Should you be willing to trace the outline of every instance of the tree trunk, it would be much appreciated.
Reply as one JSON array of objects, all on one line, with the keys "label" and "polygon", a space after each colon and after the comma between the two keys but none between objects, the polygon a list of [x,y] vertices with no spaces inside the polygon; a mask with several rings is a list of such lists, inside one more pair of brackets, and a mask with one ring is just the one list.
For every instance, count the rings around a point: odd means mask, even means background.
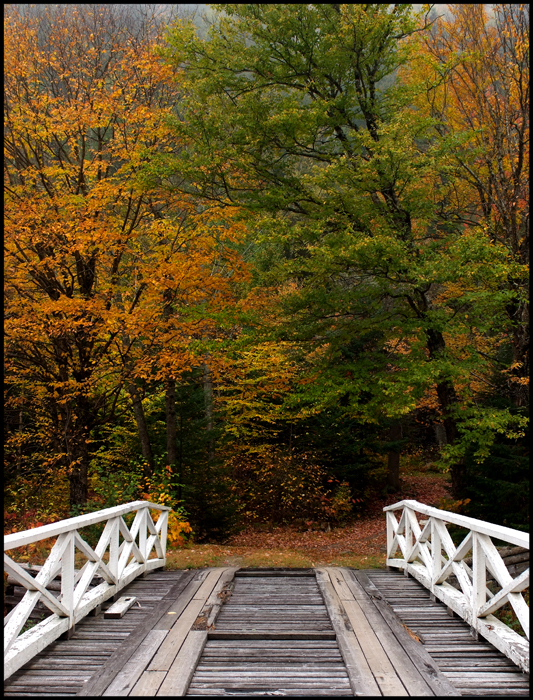
[{"label": "tree trunk", "polygon": [[[388,492],[395,492],[400,490],[400,480],[399,476],[400,458],[400,452],[397,446],[388,451],[388,464],[386,486]],[[398,421],[391,426],[389,430],[389,441],[394,442],[401,440],[402,436],[402,430],[401,423]]]},{"label": "tree trunk", "polygon": [[165,397],[166,417],[167,458],[169,466],[176,465],[178,461],[177,448],[177,434],[176,411],[176,383],[174,379],[166,379],[165,386],[166,393]]},{"label": "tree trunk", "polygon": [[433,426],[435,434],[435,438],[439,448],[447,444],[446,431],[443,423],[435,423]]},{"label": "tree trunk", "polygon": [[509,382],[512,405],[517,408],[528,405],[529,393],[529,322],[528,304],[522,303],[515,306],[514,313],[508,313],[515,323],[512,336],[513,362],[513,368],[509,377]]},{"label": "tree trunk", "polygon": [[82,506],[87,502],[88,496],[88,478],[90,457],[85,437],[85,435],[77,435],[71,438],[71,447],[69,457],[69,468],[68,472],[70,509],[74,506]]},{"label": "tree trunk", "polygon": [[[443,417],[443,423],[446,434],[446,443],[453,445],[457,439],[458,435],[457,425],[455,420],[452,415],[453,407],[457,405],[458,401],[453,382],[449,379],[445,379],[438,383],[436,387],[438,398]],[[461,498],[465,482],[465,467],[464,460],[460,459],[452,464],[450,470],[452,486],[452,494],[454,498]],[[445,349],[445,341],[442,332],[431,330],[427,331],[427,346],[431,359],[436,359],[441,356]]]},{"label": "tree trunk", "polygon": [[62,422],[64,461],[66,465],[69,482],[69,493],[70,509],[74,506],[83,506],[88,500],[88,479],[90,459],[89,444],[91,430],[93,425],[94,413],[94,408],[81,397],[72,402],[67,401],[63,407],[61,418]]},{"label": "tree trunk", "polygon": [[144,472],[144,477],[149,477],[153,472],[154,467],[153,456],[144,412],[140,395],[135,384],[131,382],[128,385],[128,391],[132,400],[134,413],[141,445],[142,454],[145,461]]},{"label": "tree trunk", "polygon": [[214,458],[214,444],[212,435],[213,425],[213,395],[212,376],[207,364],[204,364],[203,369],[203,375],[206,421],[206,428],[208,436],[208,460],[211,462]]}]

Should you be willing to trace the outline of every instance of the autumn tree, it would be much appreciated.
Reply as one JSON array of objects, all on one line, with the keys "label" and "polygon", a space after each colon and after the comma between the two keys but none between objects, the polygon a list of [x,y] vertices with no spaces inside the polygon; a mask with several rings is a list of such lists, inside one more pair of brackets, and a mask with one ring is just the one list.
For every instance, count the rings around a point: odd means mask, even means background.
[{"label": "autumn tree", "polygon": [[452,160],[456,166],[446,193],[448,217],[470,225],[483,224],[489,239],[506,247],[514,264],[500,286],[509,293],[506,309],[508,320],[503,330],[509,334],[512,357],[498,368],[508,371],[508,392],[516,408],[527,403],[527,380],[529,373],[527,268],[529,253],[529,214],[528,199],[529,177],[529,6],[522,4],[454,4],[431,26],[431,31],[418,40],[416,58],[405,72],[408,80],[423,83],[426,88],[416,101],[417,109],[436,118],[435,128],[439,136],[454,144]]},{"label": "autumn tree", "polygon": [[[130,410],[124,392],[130,393],[138,426],[142,428],[143,414],[138,382],[176,377],[192,363],[191,343],[204,333],[204,320],[212,299],[220,309],[240,261],[229,239],[239,236],[239,227],[232,230],[228,215],[170,195],[139,177],[139,168],[157,150],[164,150],[169,144],[165,119],[176,106],[180,88],[153,50],[160,38],[162,20],[155,14],[128,11],[128,5],[43,6],[32,12],[22,6],[8,6],[5,22],[5,87],[4,120],[6,214],[5,218],[6,374],[9,407],[20,412],[21,419],[10,440],[16,447],[29,440],[36,444],[32,469],[51,469],[69,479],[71,505],[82,504],[87,500],[87,481],[95,428],[113,423],[120,411]],[[149,458],[147,435],[141,433],[144,454]]]}]

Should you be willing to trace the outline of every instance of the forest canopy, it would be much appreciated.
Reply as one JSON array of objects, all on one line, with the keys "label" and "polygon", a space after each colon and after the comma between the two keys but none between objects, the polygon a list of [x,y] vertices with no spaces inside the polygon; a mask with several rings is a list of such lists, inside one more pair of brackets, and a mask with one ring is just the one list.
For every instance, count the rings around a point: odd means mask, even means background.
[{"label": "forest canopy", "polygon": [[363,512],[379,493],[398,491],[401,461],[418,460],[450,474],[453,498],[471,515],[527,530],[528,327],[529,9],[527,5],[414,6],[406,4],[214,5],[202,30],[180,9],[172,18],[160,5],[5,5],[5,93],[4,106],[6,507],[45,520],[143,498],[164,502],[189,519],[198,538],[221,538],[247,522],[319,519],[339,525]]}]

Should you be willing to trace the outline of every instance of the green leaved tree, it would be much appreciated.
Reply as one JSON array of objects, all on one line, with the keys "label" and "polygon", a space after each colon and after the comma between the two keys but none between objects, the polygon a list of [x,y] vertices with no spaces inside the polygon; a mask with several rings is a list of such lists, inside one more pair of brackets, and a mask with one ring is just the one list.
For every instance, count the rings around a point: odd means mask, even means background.
[{"label": "green leaved tree", "polygon": [[[407,4],[216,5],[218,14],[205,40],[197,37],[191,24],[178,26],[170,32],[167,59],[184,70],[184,104],[174,130],[193,147],[161,159],[152,172],[159,178],[172,178],[180,190],[228,206],[239,205],[248,211],[258,267],[262,267],[262,282],[278,286],[279,315],[275,330],[278,336],[323,348],[324,393],[316,401],[342,401],[347,413],[365,420],[398,419],[411,412],[429,389],[436,389],[441,417],[446,431],[454,493],[461,494],[464,471],[461,445],[469,440],[461,410],[473,406],[472,372],[484,372],[483,343],[498,334],[509,293],[497,281],[509,273],[506,247],[488,239],[481,228],[447,216],[446,195],[454,176],[453,151],[461,145],[461,137],[442,139],[435,136],[435,116],[423,114],[413,106],[419,87],[398,82],[397,71],[411,60],[417,44],[411,38],[428,30],[428,18]],[[501,414],[497,428],[506,427],[513,418]]]}]

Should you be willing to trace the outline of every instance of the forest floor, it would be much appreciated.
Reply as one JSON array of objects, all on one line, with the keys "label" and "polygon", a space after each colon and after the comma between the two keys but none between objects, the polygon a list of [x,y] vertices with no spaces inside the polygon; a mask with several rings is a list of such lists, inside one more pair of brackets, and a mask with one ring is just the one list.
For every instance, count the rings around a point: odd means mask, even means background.
[{"label": "forest floor", "polygon": [[193,544],[188,547],[167,551],[167,568],[178,569],[220,566],[260,567],[293,567],[346,566],[361,569],[384,568],[386,547],[386,523],[383,507],[405,499],[417,500],[428,505],[438,507],[442,500],[450,498],[449,490],[450,486],[448,475],[429,471],[407,471],[401,473],[401,491],[374,501],[370,509],[356,521],[343,527],[334,527],[330,531],[306,530],[289,525],[282,526],[250,525],[223,544]]}]

